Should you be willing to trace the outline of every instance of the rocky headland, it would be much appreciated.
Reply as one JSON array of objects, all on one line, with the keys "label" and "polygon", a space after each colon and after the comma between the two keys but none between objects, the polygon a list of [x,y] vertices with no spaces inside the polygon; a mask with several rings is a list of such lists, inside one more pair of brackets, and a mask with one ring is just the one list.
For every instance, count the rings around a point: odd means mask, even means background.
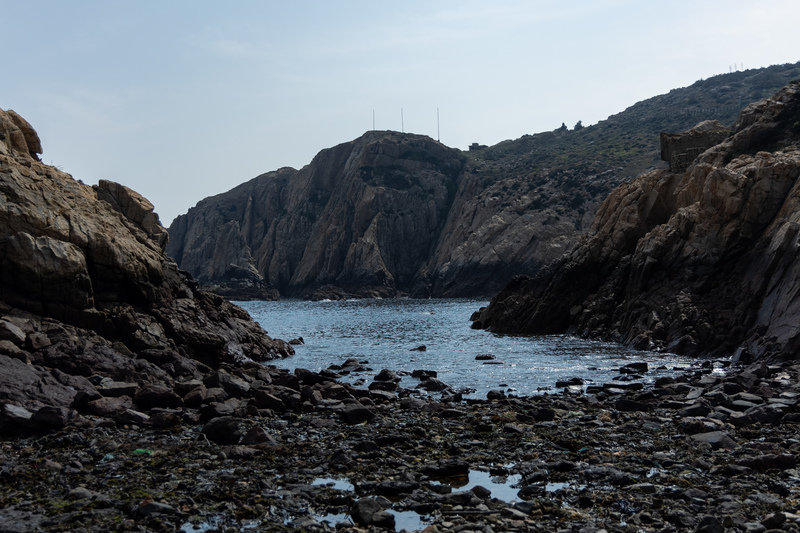
[{"label": "rocky headland", "polygon": [[269,338],[247,313],[215,295],[205,292],[163,252],[168,237],[150,203],[136,192],[113,182],[103,181],[93,188],[38,160],[43,148],[34,129],[14,111],[0,111],[0,340],[0,433],[7,435],[62,427],[88,414],[104,413],[122,417],[134,416],[149,404],[135,400],[153,393],[179,405],[183,384],[200,379],[223,364],[237,365],[285,356],[294,352],[287,343]]},{"label": "rocky headland", "polygon": [[491,296],[516,275],[534,273],[571,249],[582,233],[586,232],[601,201],[616,187],[643,172],[660,166],[658,133],[684,131],[706,118],[730,126],[744,105],[770,95],[800,73],[800,63],[720,75],[639,103],[597,124],[562,128],[463,152],[448,147],[425,136],[383,131],[366,132],[362,137],[320,152],[309,165],[299,170],[284,168],[261,175],[223,194],[204,199],[170,225],[167,251],[181,266],[218,293],[234,298],[297,297],[326,298],[411,296],[418,297]]},{"label": "rocky headland", "polygon": [[[493,331],[541,334],[569,331],[585,337],[612,340],[642,349],[656,349],[690,355],[734,356],[735,360],[796,359],[799,339],[797,291],[800,268],[798,225],[800,214],[800,82],[792,82],[770,98],[750,105],[741,113],[728,136],[718,143],[716,135],[725,136],[721,125],[705,123],[681,136],[662,136],[664,157],[669,159],[671,168],[649,172],[613,191],[600,207],[589,232],[570,252],[532,278],[518,277],[494,298],[489,307],[474,315],[474,327],[489,328]],[[691,160],[679,154],[697,155]]]}]

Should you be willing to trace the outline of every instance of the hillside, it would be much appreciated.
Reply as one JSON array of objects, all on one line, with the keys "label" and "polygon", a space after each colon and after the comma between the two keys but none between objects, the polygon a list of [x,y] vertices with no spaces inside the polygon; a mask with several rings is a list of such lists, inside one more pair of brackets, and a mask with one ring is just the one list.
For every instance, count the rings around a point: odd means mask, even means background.
[{"label": "hillside", "polygon": [[[743,361],[753,358],[795,358],[800,344],[797,301],[800,271],[800,204],[800,80],[784,87],[772,97],[746,107],[733,126],[732,135],[704,152],[686,169],[661,169],[648,172],[614,190],[601,206],[587,235],[569,252],[531,278],[517,277],[473,318],[473,326],[501,333],[543,334],[570,331],[580,336],[621,342],[640,349],[659,349],[681,354],[731,356]],[[697,130],[686,133],[686,137],[698,137]]]},{"label": "hillside", "polygon": [[204,200],[172,223],[167,253],[201,281],[237,297],[313,296],[320,297],[412,295],[418,297],[488,296],[501,288],[515,275],[533,273],[568,251],[588,226],[600,203],[614,187],[631,180],[642,171],[667,166],[660,160],[659,133],[684,131],[704,120],[715,119],[730,127],[742,106],[769,95],[800,74],[800,63],[719,75],[636,104],[598,124],[576,129],[567,127],[503,142],[480,150],[461,152],[422,136],[392,132],[369,132],[357,140],[323,151],[302,171],[285,168],[256,178],[228,192]]}]

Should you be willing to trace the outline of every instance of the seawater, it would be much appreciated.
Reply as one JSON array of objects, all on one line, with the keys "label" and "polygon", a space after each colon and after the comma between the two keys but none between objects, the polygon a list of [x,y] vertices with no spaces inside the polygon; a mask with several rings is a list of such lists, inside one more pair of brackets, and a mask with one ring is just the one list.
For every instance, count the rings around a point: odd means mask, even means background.
[{"label": "seawater", "polygon": [[[556,382],[576,377],[584,379],[587,385],[609,382],[619,375],[619,367],[634,362],[647,362],[650,368],[644,379],[649,381],[688,367],[691,361],[676,355],[631,350],[616,344],[586,340],[566,335],[528,336],[497,335],[483,330],[471,330],[469,318],[473,312],[488,304],[486,300],[464,299],[367,299],[359,300],[310,302],[298,300],[235,302],[250,313],[272,337],[288,340],[302,336],[306,344],[295,346],[296,354],[286,359],[270,361],[275,366],[292,370],[299,367],[317,372],[354,356],[372,370],[361,374],[345,376],[342,381],[352,382],[365,379],[365,387],[381,369],[410,372],[417,369],[438,371],[438,378],[455,388],[475,390],[465,397],[484,398],[489,390],[499,389],[521,396],[553,391]],[[402,378],[401,387],[414,388],[419,382],[410,376]],[[496,358],[489,364],[475,359],[481,354],[492,354]],[[424,344],[427,351],[410,351]]]}]

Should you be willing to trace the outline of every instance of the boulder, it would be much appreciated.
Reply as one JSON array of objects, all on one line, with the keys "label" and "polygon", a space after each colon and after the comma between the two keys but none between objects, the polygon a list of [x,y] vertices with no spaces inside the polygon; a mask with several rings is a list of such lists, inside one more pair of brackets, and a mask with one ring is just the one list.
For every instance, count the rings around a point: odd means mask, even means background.
[{"label": "boulder", "polygon": [[202,427],[202,433],[212,442],[222,445],[229,445],[238,444],[242,436],[242,431],[240,427],[240,421],[237,417],[224,416],[211,419]]}]

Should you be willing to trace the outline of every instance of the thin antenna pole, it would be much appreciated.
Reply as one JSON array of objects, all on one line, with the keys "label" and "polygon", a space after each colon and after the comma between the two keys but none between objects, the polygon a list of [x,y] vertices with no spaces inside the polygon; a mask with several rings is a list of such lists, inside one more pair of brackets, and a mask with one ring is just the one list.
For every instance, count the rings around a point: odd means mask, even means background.
[{"label": "thin antenna pole", "polygon": [[440,136],[439,117],[439,109],[437,106],[437,142],[440,142]]},{"label": "thin antenna pole", "polygon": [[373,127],[372,129],[374,132],[375,128],[375,111],[373,108]]},{"label": "thin antenna pole", "polygon": [[404,133],[404,124],[403,113],[403,109],[401,106],[401,132]]}]

